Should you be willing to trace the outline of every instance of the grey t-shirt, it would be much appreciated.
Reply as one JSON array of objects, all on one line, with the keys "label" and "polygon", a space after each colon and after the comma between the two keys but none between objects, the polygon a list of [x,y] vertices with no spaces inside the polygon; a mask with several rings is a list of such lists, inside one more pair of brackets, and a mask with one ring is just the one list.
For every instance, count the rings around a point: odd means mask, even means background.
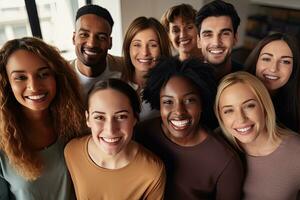
[{"label": "grey t-shirt", "polygon": [[44,166],[43,172],[37,180],[33,181],[28,181],[18,174],[13,166],[11,166],[8,160],[7,156],[0,152],[0,200],[14,199],[21,200],[63,200],[74,199],[74,191],[72,187],[72,183],[68,172],[66,167],[63,153],[64,145],[60,140],[55,141],[57,142],[47,148],[43,149],[39,153],[43,160]]}]

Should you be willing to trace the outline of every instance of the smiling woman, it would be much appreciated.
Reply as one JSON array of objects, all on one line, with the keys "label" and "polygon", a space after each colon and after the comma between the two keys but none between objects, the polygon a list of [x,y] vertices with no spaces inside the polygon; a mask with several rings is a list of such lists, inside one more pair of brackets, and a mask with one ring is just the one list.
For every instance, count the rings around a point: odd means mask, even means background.
[{"label": "smiling woman", "polygon": [[300,121],[300,107],[299,103],[300,99],[300,64],[299,59],[300,54],[296,39],[289,35],[281,33],[276,33],[266,37],[260,41],[250,54],[245,63],[245,69],[252,74],[257,76],[264,84],[267,88],[270,94],[275,108],[277,120],[288,128],[298,133],[300,132],[299,119]]},{"label": "smiling woman", "polygon": [[261,81],[254,76],[246,72],[235,72],[224,77],[219,85],[216,97],[215,106],[215,112],[224,134],[235,147],[245,154],[246,167],[247,171],[245,181],[243,188],[244,194],[244,199],[248,200],[261,199],[270,199],[274,200],[289,199],[298,199],[300,180],[300,160],[298,154],[300,150],[300,137],[287,129],[283,129],[277,126],[275,120],[275,113],[271,98],[266,88]]},{"label": "smiling woman", "polygon": [[75,188],[77,199],[139,199],[158,200],[163,199],[165,182],[165,172],[163,163],[157,157],[137,143],[131,140],[134,128],[138,120],[140,109],[139,97],[133,89],[123,81],[115,79],[107,79],[109,80],[97,82],[91,89],[88,94],[88,106],[86,112],[86,123],[91,130],[92,134],[79,139],[75,139],[68,143],[65,149],[65,157]]},{"label": "smiling woman", "polygon": [[173,57],[165,60],[161,60],[156,67],[150,70],[147,79],[143,94],[143,99],[151,104],[152,108],[160,109],[160,117],[151,120],[145,121],[138,125],[136,133],[136,140],[144,145],[158,155],[165,163],[167,174],[166,199],[178,200],[187,199],[228,199],[237,200],[241,199],[241,191],[243,176],[243,172],[240,160],[233,150],[220,139],[214,135],[211,130],[216,126],[215,119],[213,112],[213,104],[216,88],[216,84],[211,66],[194,60],[186,60],[182,62]]},{"label": "smiling woman", "polygon": [[[36,38],[23,38],[7,41],[0,51],[0,103],[1,107],[0,116],[0,183],[0,197],[4,199],[41,199],[49,199],[49,194],[51,194],[51,199],[71,199],[74,197],[71,180],[68,173],[63,156],[63,149],[65,144],[69,138],[79,134],[83,129],[83,108],[80,94],[78,89],[79,85],[76,75],[66,60],[63,59],[55,48]],[[8,191],[9,197],[2,196],[4,191]],[[64,117],[67,112],[69,117]]]}]

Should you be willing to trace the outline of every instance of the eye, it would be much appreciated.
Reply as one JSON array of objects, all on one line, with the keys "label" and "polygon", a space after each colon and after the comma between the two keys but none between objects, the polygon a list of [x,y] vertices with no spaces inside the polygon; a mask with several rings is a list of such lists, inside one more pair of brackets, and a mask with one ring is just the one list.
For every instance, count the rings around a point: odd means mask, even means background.
[{"label": "eye", "polygon": [[13,80],[20,81],[25,80],[28,78],[24,75],[17,75],[13,77]]},{"label": "eye", "polygon": [[195,28],[194,27],[193,25],[189,25],[188,24],[187,29],[191,30]]},{"label": "eye", "polygon": [[108,38],[106,35],[101,34],[97,36],[97,39],[101,41],[105,41],[109,39]]},{"label": "eye", "polygon": [[102,115],[97,115],[93,116],[94,119],[98,121],[104,121],[105,119],[106,118]]},{"label": "eye", "polygon": [[202,33],[202,35],[205,39],[206,38],[212,37],[213,34],[210,32],[206,32]]},{"label": "eye", "polygon": [[291,61],[289,60],[281,60],[280,62],[283,64],[289,65],[290,63],[291,65]]},{"label": "eye", "polygon": [[255,108],[256,106],[256,104],[252,103],[250,103],[246,105],[246,108],[251,109],[251,108]]},{"label": "eye", "polygon": [[267,57],[262,57],[261,60],[265,62],[270,62],[271,60],[271,58]]},{"label": "eye", "polygon": [[141,44],[139,43],[132,43],[133,48],[134,47],[138,47],[136,48],[141,47]]},{"label": "eye", "polygon": [[122,121],[128,118],[129,117],[125,114],[119,114],[121,115],[117,115],[116,118],[118,121]]},{"label": "eye", "polygon": [[225,109],[223,110],[223,114],[226,114],[224,115],[229,114],[233,113],[233,109],[229,108],[231,109]]},{"label": "eye", "polygon": [[230,36],[231,35],[231,31],[225,31],[221,33],[223,34],[221,35],[226,36]]},{"label": "eye", "polygon": [[173,103],[171,100],[164,100],[163,99],[162,104],[169,105]]},{"label": "eye", "polygon": [[38,76],[40,79],[44,79],[50,76],[51,74],[51,72],[47,70],[47,71],[40,72],[38,75]]},{"label": "eye", "polygon": [[186,104],[190,104],[196,102],[196,99],[194,98],[187,98],[189,99],[185,99],[184,102]]},{"label": "eye", "polygon": [[80,33],[79,36],[81,38],[85,38],[89,37],[89,34],[84,32],[82,33]]},{"label": "eye", "polygon": [[149,47],[154,48],[156,48],[160,46],[156,43],[151,43],[150,42]]},{"label": "eye", "polygon": [[179,33],[180,31],[180,29],[178,28],[172,28],[172,33]]}]

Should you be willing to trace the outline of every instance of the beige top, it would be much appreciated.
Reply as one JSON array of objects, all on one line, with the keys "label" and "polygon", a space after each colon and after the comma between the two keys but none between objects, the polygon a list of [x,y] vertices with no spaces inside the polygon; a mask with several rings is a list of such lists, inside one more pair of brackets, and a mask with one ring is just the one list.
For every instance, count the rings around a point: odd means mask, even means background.
[{"label": "beige top", "polygon": [[149,151],[139,145],[138,147],[138,151],[134,159],[125,167],[118,169],[107,169],[100,167],[93,162],[89,156],[87,150],[88,141],[91,137],[90,135],[82,138],[71,140],[67,145],[64,152],[67,165],[71,175],[76,193],[77,199],[84,199],[119,200],[137,200],[141,199],[158,200],[163,199],[165,183],[165,171],[163,163]]},{"label": "beige top", "polygon": [[300,136],[291,134],[283,139],[283,140],[278,148],[270,154],[266,156],[246,156],[247,166],[247,172],[245,181],[244,186],[244,200],[293,200],[300,199],[299,193],[300,189]]}]

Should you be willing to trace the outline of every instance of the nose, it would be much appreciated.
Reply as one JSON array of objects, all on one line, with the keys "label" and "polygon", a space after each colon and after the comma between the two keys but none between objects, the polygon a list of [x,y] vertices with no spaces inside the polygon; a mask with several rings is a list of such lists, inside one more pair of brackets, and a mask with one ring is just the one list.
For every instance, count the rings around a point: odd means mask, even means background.
[{"label": "nose", "polygon": [[40,86],[40,83],[36,78],[32,77],[28,79],[27,85],[27,89],[28,89],[32,91],[38,91]]},{"label": "nose", "polygon": [[241,110],[237,112],[237,116],[235,117],[237,117],[237,121],[241,123],[245,122],[247,119],[248,118],[246,114],[243,110]]},{"label": "nose", "polygon": [[86,44],[90,47],[94,47],[96,44],[96,38],[93,36],[89,36],[86,42]]},{"label": "nose", "polygon": [[177,115],[180,115],[186,112],[186,111],[185,107],[183,103],[177,103],[176,108],[175,106],[175,110],[174,110]]},{"label": "nose", "polygon": [[214,35],[212,38],[212,44],[216,46],[218,46],[221,42],[221,37],[218,35]]},{"label": "nose", "polygon": [[277,62],[271,62],[270,65],[270,71],[272,72],[276,72],[278,70],[278,66],[280,61],[275,61]]},{"label": "nose", "polygon": [[149,55],[149,46],[148,45],[144,45],[141,50],[143,55],[145,56]]},{"label": "nose", "polygon": [[186,29],[182,29],[181,31],[180,29],[180,38],[184,38],[187,34],[186,31],[187,33]]},{"label": "nose", "polygon": [[112,135],[117,131],[118,127],[118,126],[113,119],[108,119],[110,120],[106,120],[104,126],[105,133],[108,135]]}]

